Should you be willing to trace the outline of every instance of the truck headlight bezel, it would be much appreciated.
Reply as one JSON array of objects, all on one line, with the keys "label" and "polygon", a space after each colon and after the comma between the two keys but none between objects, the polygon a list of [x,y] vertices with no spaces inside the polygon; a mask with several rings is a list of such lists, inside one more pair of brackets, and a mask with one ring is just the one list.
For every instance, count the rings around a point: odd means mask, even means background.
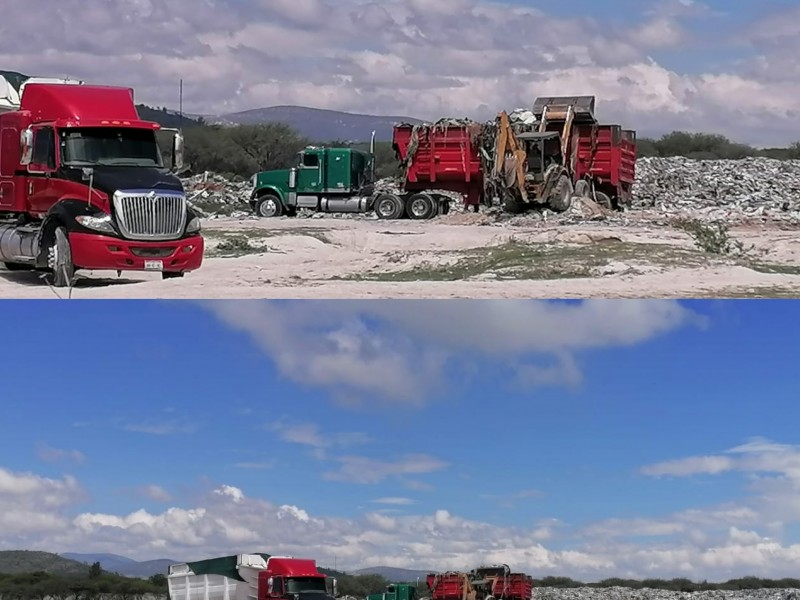
[{"label": "truck headlight bezel", "polygon": [[116,235],[118,234],[111,215],[109,214],[96,214],[94,215],[79,215],[75,217],[75,221],[84,228],[103,233],[107,233]]},{"label": "truck headlight bezel", "polygon": [[199,234],[201,230],[201,222],[200,217],[194,215],[188,222],[185,230],[186,234]]}]

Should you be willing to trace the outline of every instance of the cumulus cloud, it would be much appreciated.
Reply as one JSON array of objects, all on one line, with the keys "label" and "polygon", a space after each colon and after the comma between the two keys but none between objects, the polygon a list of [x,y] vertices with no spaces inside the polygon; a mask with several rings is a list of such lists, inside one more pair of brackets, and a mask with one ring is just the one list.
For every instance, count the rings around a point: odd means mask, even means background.
[{"label": "cumulus cloud", "polygon": [[[422,405],[444,382],[448,369],[473,370],[478,361],[497,361],[498,368],[510,369],[510,379],[528,388],[544,385],[579,385],[582,376],[574,354],[592,348],[636,345],[684,326],[704,324],[700,317],[678,303],[666,301],[591,301],[575,303],[512,301],[445,301],[426,301],[423,311],[417,301],[345,302],[326,302],[322,310],[319,303],[211,302],[202,304],[226,324],[247,333],[265,352],[284,376],[304,385],[329,389],[341,401],[355,403],[364,398],[393,404]],[[323,443],[314,426],[283,427],[283,434],[310,445]]]},{"label": "cumulus cloud", "polygon": [[[30,547],[130,554],[139,560],[168,555],[191,559],[235,553],[268,540],[271,553],[315,557],[325,566],[324,559],[335,554],[342,568],[355,569],[382,563],[413,569],[468,569],[481,562],[504,562],[531,573],[554,573],[592,581],[606,577],[685,577],[718,580],[749,574],[767,577],[785,577],[800,559],[800,544],[784,541],[783,528],[800,523],[794,463],[800,450],[764,439],[753,439],[720,455],[734,457],[734,469],[756,477],[748,496],[719,505],[688,509],[655,517],[609,518],[578,527],[553,516],[513,527],[464,517],[452,508],[441,506],[414,512],[411,500],[401,496],[379,497],[371,503],[391,507],[403,507],[403,512],[369,511],[347,518],[318,514],[302,506],[253,497],[244,488],[226,484],[216,485],[189,506],[171,506],[158,513],[142,509],[124,513],[98,511],[79,512],[82,489],[74,478],[54,479],[0,469],[0,548]],[[427,471],[438,466],[424,457],[408,457],[395,463],[353,461],[357,471],[382,477]],[[522,490],[513,496],[520,499],[536,497],[536,490]],[[768,486],[764,483],[770,474],[777,474]]]},{"label": "cumulus cloud", "polygon": [[[179,79],[185,79],[185,108],[202,114],[217,114],[279,104],[296,104],[345,110],[435,118],[451,114],[486,118],[498,110],[530,105],[537,95],[595,94],[604,119],[647,131],[663,132],[675,128],[711,129],[756,144],[786,143],[800,105],[797,83],[795,7],[768,10],[745,30],[729,24],[724,13],[711,11],[703,3],[666,0],[644,3],[629,26],[571,14],[563,17],[513,3],[484,0],[452,0],[433,3],[420,0],[299,0],[197,0],[105,2],[90,6],[78,0],[39,0],[39,12],[51,15],[51,26],[44,34],[24,4],[10,3],[3,17],[16,26],[3,31],[2,65],[36,75],[80,77],[92,81],[134,86],[139,100],[156,105],[176,105]],[[679,48],[697,48],[691,73],[667,66],[658,53]],[[746,58],[724,65],[699,63],[708,40],[737,56],[745,47]],[[753,93],[764,101],[753,114]]]}]

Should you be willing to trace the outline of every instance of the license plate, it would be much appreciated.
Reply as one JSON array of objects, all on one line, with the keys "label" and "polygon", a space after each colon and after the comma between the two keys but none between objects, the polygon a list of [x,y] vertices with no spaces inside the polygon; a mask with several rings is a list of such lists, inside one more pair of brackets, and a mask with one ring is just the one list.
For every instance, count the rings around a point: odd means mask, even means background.
[{"label": "license plate", "polygon": [[163,271],[163,261],[159,260],[145,260],[144,263],[144,269],[152,271]]}]

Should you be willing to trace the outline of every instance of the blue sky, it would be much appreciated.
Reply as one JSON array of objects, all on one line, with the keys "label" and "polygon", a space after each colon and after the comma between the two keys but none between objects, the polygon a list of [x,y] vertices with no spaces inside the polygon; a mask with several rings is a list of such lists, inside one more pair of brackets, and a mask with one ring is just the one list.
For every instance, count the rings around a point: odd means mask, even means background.
[{"label": "blue sky", "polygon": [[179,80],[184,80],[184,108],[191,113],[216,115],[275,105],[292,105],[433,119],[450,116],[489,119],[499,111],[531,106],[538,95],[596,95],[599,119],[636,129],[643,135],[659,135],[677,129],[722,133],[734,139],[758,145],[786,145],[795,141],[800,103],[800,67],[795,59],[800,51],[800,5],[794,0],[566,0],[554,3],[537,0],[383,0],[233,0],[84,3],[80,0],[40,0],[42,9],[56,20],[51,30],[40,34],[24,4],[10,5],[5,21],[27,25],[4,31],[0,65],[33,75],[78,77],[88,81],[133,86],[140,102],[175,108]]},{"label": "blue sky", "polygon": [[[164,556],[182,560],[240,551],[286,551],[353,569],[378,563],[411,568],[465,568],[492,556],[537,574],[566,574],[591,580],[613,575],[724,578],[744,575],[789,576],[798,551],[796,489],[800,483],[796,391],[798,303],[774,301],[674,302],[348,301],[194,303],[134,302],[19,302],[5,303],[5,343],[0,351],[6,371],[0,446],[0,549],[25,547],[61,551],[109,551],[144,559]],[[773,556],[767,566],[757,563],[760,552]],[[692,556],[691,567],[677,557]]]}]

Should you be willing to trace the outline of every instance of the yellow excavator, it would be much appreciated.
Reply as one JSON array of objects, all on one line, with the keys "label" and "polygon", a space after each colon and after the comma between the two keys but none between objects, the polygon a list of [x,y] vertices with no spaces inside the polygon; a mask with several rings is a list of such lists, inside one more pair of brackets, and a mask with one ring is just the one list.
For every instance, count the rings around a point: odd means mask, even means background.
[{"label": "yellow excavator", "polygon": [[533,126],[521,126],[513,124],[505,111],[499,114],[496,121],[496,141],[494,151],[494,164],[489,179],[496,195],[500,197],[505,210],[512,212],[520,212],[531,206],[547,207],[556,212],[563,212],[569,209],[575,192],[572,175],[574,167],[570,158],[570,144],[576,118],[585,121],[594,119],[594,97],[549,97],[537,99],[533,109],[537,120]]}]

